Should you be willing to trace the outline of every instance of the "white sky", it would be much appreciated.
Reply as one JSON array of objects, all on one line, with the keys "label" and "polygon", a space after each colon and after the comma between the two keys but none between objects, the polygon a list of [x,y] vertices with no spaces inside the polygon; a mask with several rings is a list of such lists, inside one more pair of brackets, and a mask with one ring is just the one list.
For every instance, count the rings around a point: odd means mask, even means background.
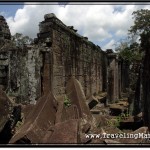
[{"label": "white sky", "polygon": [[31,5],[28,3],[19,8],[17,8],[15,14],[11,16],[11,15],[7,16],[7,12],[1,12],[4,14],[6,13],[6,19],[10,29],[12,35],[16,33],[16,32],[21,33],[22,33],[29,36],[33,38],[36,37],[36,36],[39,31],[39,26],[38,28],[39,22],[40,22],[44,20],[44,15],[48,13],[53,13],[63,22],[68,26],[74,26],[74,28],[78,30],[78,33],[89,38],[89,40],[93,42],[94,44],[98,45],[104,50],[108,48],[110,48],[114,49],[116,42],[120,40],[120,39],[124,39],[127,35],[128,30],[133,23],[132,15],[131,15],[133,11],[141,9],[150,9],[150,5],[132,5],[109,5],[111,4],[105,5],[93,5],[94,3],[89,4],[91,5],[71,5],[69,4],[64,7],[63,7],[59,5],[43,5],[43,3],[38,5],[37,4]]}]

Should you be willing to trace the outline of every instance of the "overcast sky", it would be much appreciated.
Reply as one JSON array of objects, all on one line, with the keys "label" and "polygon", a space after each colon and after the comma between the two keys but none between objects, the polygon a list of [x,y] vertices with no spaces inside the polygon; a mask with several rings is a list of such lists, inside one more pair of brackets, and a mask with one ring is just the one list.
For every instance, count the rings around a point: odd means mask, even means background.
[{"label": "overcast sky", "polygon": [[64,7],[58,4],[54,5],[47,5],[49,4],[44,5],[40,5],[27,3],[25,3],[18,5],[0,5],[0,14],[6,18],[8,24],[12,35],[13,35],[17,32],[35,38],[39,30],[38,26],[40,22],[44,20],[44,15],[48,13],[53,13],[63,22],[68,26],[74,26],[74,28],[78,30],[78,33],[89,38],[93,43],[100,46],[104,50],[108,48],[114,48],[116,43],[121,39],[126,38],[128,30],[133,23],[132,15],[131,15],[133,11],[141,9],[150,9],[150,5],[123,5],[98,5],[97,2],[95,6],[93,2],[91,5],[72,5],[70,3]]}]

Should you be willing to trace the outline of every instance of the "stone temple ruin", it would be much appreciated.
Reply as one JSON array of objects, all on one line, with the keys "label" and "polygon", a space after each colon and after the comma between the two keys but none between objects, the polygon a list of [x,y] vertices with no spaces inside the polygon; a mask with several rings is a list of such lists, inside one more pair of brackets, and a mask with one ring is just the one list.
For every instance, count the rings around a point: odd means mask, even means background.
[{"label": "stone temple ruin", "polygon": [[[89,41],[87,37],[84,37],[78,34],[76,29],[72,26],[67,26],[53,14],[46,14],[43,21],[39,23],[39,32],[31,45],[25,45],[21,48],[17,46],[12,42],[9,28],[3,16],[0,16],[0,100],[3,105],[0,104],[0,108],[3,112],[3,115],[0,115],[1,122],[0,123],[0,143],[25,143],[29,144],[42,143],[79,143],[83,144],[88,143],[109,143],[113,142],[120,143],[135,142],[135,140],[126,141],[126,139],[115,141],[105,139],[100,141],[85,138],[85,134],[92,133],[104,133],[103,129],[97,127],[101,126],[106,128],[110,120],[114,121],[114,117],[120,113],[127,111],[128,105],[127,101],[117,101],[122,97],[122,93],[126,92],[128,86],[128,68],[123,60],[119,58],[117,54],[110,49],[104,51],[98,46]],[[127,123],[123,121],[120,128],[132,126],[135,129],[142,125],[135,126],[134,118],[132,116]],[[121,131],[117,128],[112,128],[108,130],[108,133]],[[139,131],[147,131],[147,127],[138,129]],[[141,115],[136,116],[136,120],[140,120]],[[21,121],[21,126],[17,123]],[[2,106],[4,105],[8,108]]]},{"label": "stone temple ruin", "polygon": [[26,45],[22,50],[18,48],[13,45],[11,47],[11,36],[8,25],[5,20],[1,15],[0,20],[1,20],[0,25],[1,46],[0,55],[0,86],[10,95],[15,97],[20,102],[28,102],[33,103],[44,94],[51,91],[58,96],[66,93],[65,89],[67,81],[73,76],[79,81],[83,87],[84,92],[87,97],[95,93],[106,91],[108,90],[111,94],[108,96],[109,101],[114,101],[118,99],[122,88],[123,75],[121,71],[122,65],[116,55],[112,50],[104,51],[98,46],[89,41],[87,37],[83,37],[77,33],[73,26],[67,26],[60,21],[54,14],[48,14],[44,16],[44,20],[39,25],[39,32],[36,39],[34,44],[30,45]]}]

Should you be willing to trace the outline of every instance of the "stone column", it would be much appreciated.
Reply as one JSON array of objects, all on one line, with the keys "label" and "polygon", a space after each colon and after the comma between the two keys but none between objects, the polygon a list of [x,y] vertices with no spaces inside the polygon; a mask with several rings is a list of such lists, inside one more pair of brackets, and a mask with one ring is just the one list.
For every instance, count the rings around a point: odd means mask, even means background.
[{"label": "stone column", "polygon": [[150,131],[150,60],[149,62],[150,54],[150,46],[149,48],[150,42],[150,33],[146,35],[143,35],[141,43],[142,47],[146,48],[144,49],[145,51],[145,56],[143,64],[143,71],[142,75],[143,79],[143,105],[144,109],[143,107],[144,121],[145,125],[148,126],[148,127]]},{"label": "stone column", "polygon": [[42,92],[44,96],[46,94],[50,91],[52,91],[52,87],[51,89],[52,86],[52,82],[51,79],[52,73],[51,68],[52,70],[51,65],[51,63],[50,58],[51,60],[50,53],[51,52],[47,52],[43,53],[44,58],[43,59],[44,62],[43,67],[42,84]]},{"label": "stone column", "polygon": [[119,99],[119,77],[118,73],[119,75],[118,64],[117,55],[111,51],[109,50],[107,51],[108,55],[107,53],[108,59],[108,79],[107,84],[108,82],[107,88],[108,102],[113,103]]},{"label": "stone column", "polygon": [[113,102],[114,96],[114,85],[113,87],[114,83],[113,71],[109,66],[108,71],[108,76],[107,89],[107,95],[108,103],[109,103]]}]

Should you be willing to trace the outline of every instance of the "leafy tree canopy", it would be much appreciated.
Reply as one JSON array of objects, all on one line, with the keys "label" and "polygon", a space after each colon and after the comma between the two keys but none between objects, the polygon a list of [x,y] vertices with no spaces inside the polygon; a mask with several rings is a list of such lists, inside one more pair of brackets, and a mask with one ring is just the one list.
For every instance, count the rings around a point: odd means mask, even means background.
[{"label": "leafy tree canopy", "polygon": [[120,57],[125,61],[129,63],[136,61],[141,61],[143,56],[143,54],[140,50],[140,45],[136,42],[135,42],[131,44],[127,42],[121,42],[120,44],[116,49],[117,53],[118,52]]},{"label": "leafy tree canopy", "polygon": [[[150,10],[146,9],[142,9],[140,10],[135,11],[131,14],[133,15],[134,22],[133,26],[130,27],[129,33],[130,37],[129,41],[121,42],[117,48],[116,49],[116,50],[119,54],[120,57],[125,60],[129,62],[139,61],[143,59],[144,54],[141,50],[146,48],[147,47],[149,42],[148,40],[150,37]],[[136,40],[137,36],[141,36],[140,37],[141,44],[137,43]]]},{"label": "leafy tree canopy", "polygon": [[17,46],[21,48],[23,48],[24,45],[28,45],[32,43],[33,41],[33,39],[28,36],[24,36],[24,35],[20,33],[16,33],[13,37],[12,35],[12,40],[15,44]]},{"label": "leafy tree canopy", "polygon": [[150,33],[150,10],[146,9],[142,9],[140,10],[135,11],[132,13],[134,20],[134,25],[130,27],[130,28],[129,32],[131,33],[140,35],[141,34],[146,34]]}]

